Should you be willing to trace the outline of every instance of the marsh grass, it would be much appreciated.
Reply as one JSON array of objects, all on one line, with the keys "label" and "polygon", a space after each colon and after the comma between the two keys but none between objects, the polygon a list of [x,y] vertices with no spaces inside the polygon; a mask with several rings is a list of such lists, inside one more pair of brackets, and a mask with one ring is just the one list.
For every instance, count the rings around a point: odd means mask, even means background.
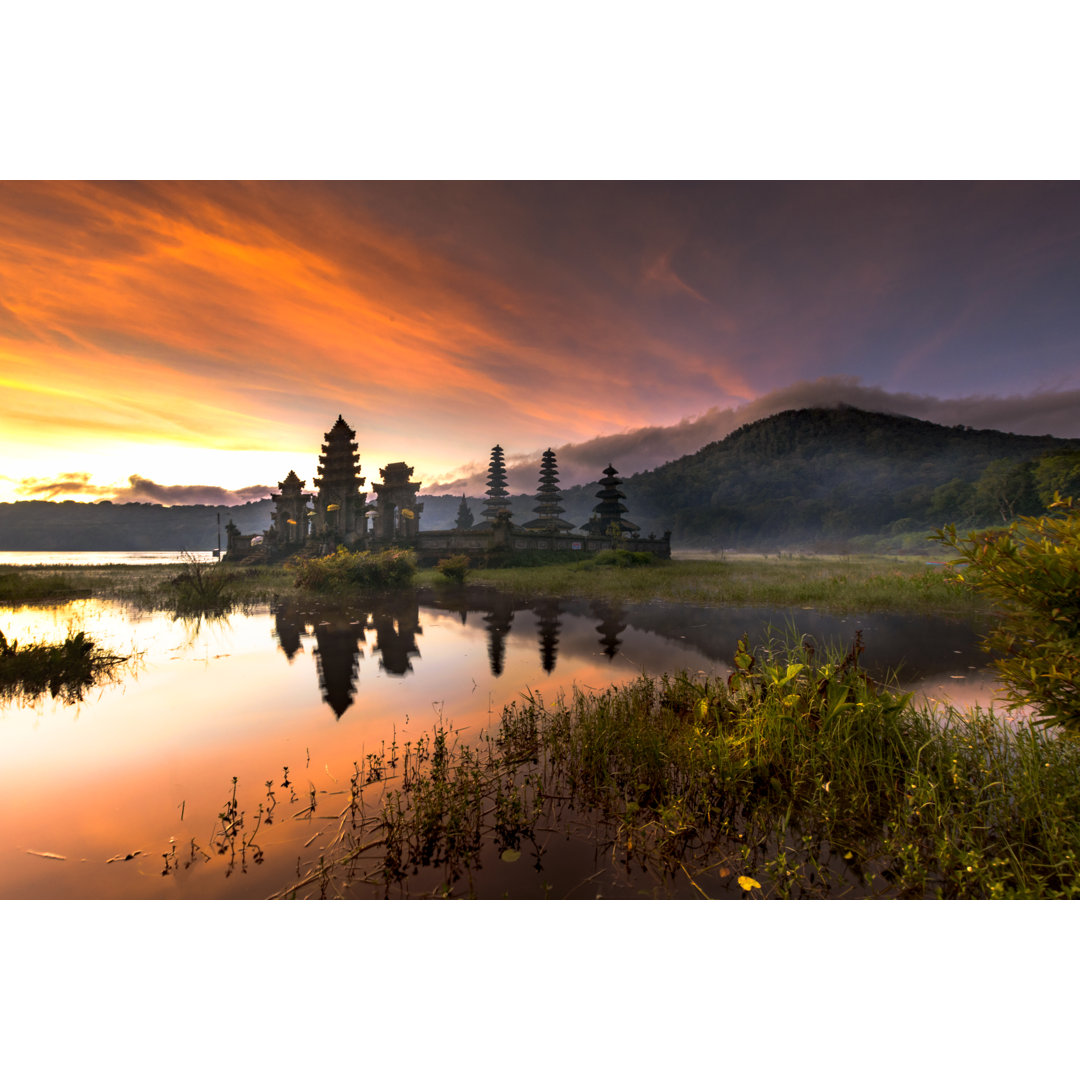
[{"label": "marsh grass", "polygon": [[[990,608],[986,601],[952,581],[941,566],[930,566],[922,559],[874,556],[736,556],[723,559],[681,559],[629,566],[596,564],[592,559],[552,565],[498,569],[471,567],[469,584],[495,587],[523,599],[541,595],[640,602],[658,600],[689,603],[813,607],[836,612],[885,610],[966,614],[982,613]],[[17,577],[26,580],[28,590],[42,588],[31,580],[60,575],[76,590],[144,609],[159,610],[175,607],[177,567],[169,564],[143,567],[131,566],[20,568]],[[235,568],[221,564],[232,577],[227,588],[237,606],[308,595],[313,592],[341,592],[365,587],[364,582],[350,582],[327,563],[300,572],[298,559],[284,564]],[[435,586],[447,580],[437,569],[407,570],[410,558],[393,563],[375,587],[396,587],[415,573],[415,584]],[[214,564],[201,564],[215,575]]]},{"label": "marsh grass", "polygon": [[205,563],[190,555],[184,555],[180,573],[169,579],[163,587],[166,599],[178,616],[207,614],[214,615],[225,614],[237,605],[237,596],[234,589],[237,574],[224,563]]},{"label": "marsh grass", "polygon": [[23,604],[37,602],[56,602],[86,597],[90,595],[90,588],[80,585],[65,575],[53,572],[44,573],[19,572],[15,573],[0,573],[0,604],[5,605]]},{"label": "marsh grass", "polygon": [[[741,642],[729,678],[684,674],[644,678],[600,691],[575,690],[548,703],[535,693],[506,708],[496,726],[469,739],[440,719],[429,734],[399,746],[397,739],[356,761],[348,792],[311,792],[293,816],[315,819],[319,801],[330,797],[337,811],[323,814],[319,853],[278,896],[491,896],[491,869],[526,858],[518,884],[538,895],[558,868],[550,864],[553,839],[570,836],[588,848],[608,881],[631,892],[648,882],[653,896],[694,895],[712,898],[1073,898],[1080,895],[1080,740],[1022,721],[1008,722],[991,712],[916,707],[908,696],[870,678],[861,667],[858,635],[847,654],[820,654],[802,644],[751,649]],[[234,787],[230,822],[239,817]]]},{"label": "marsh grass", "polygon": [[472,583],[493,586],[519,596],[545,595],[616,599],[639,603],[653,599],[677,602],[777,606],[807,606],[839,612],[880,610],[969,613],[985,610],[986,604],[957,586],[940,566],[927,565],[926,560],[876,557],[756,556],[717,560],[681,559],[629,566],[598,564],[594,561],[530,568],[476,569]]},{"label": "marsh grass", "polygon": [[81,701],[87,689],[110,680],[118,667],[128,659],[105,652],[81,631],[69,633],[64,641],[57,643],[32,643],[20,646],[18,641],[9,642],[0,631],[0,698],[29,703],[48,694],[69,703]]}]

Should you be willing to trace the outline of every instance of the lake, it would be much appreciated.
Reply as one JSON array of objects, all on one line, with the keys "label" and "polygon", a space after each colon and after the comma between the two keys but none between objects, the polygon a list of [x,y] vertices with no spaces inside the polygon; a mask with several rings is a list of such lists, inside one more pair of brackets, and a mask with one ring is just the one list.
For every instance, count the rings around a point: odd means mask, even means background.
[{"label": "lake", "polygon": [[[943,618],[882,613],[841,617],[816,611],[538,599],[525,604],[491,590],[472,588],[454,593],[428,590],[352,605],[312,602],[260,606],[219,619],[179,619],[95,599],[1,611],[0,628],[10,641],[55,640],[76,627],[129,661],[115,683],[97,686],[72,705],[46,697],[32,703],[0,702],[0,898],[257,898],[286,889],[331,841],[354,774],[369,753],[428,734],[441,718],[469,740],[498,721],[503,706],[530,692],[551,701],[574,686],[599,689],[646,673],[724,671],[743,632],[757,642],[786,629],[846,648],[859,630],[867,648],[861,661],[872,671],[898,670],[902,686],[937,700],[988,703],[996,689],[971,625]],[[492,897],[690,895],[677,886],[624,878],[595,845],[569,835],[553,837],[544,866],[494,864],[478,894]],[[212,836],[234,793],[249,823],[273,802],[272,823],[259,827],[259,859],[228,860],[214,853]]]}]

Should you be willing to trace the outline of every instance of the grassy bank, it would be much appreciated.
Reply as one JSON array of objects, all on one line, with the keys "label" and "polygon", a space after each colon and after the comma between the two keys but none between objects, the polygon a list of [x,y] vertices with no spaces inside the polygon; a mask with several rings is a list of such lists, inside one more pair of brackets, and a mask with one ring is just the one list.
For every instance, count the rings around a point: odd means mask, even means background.
[{"label": "grassy bank", "polygon": [[[925,560],[861,556],[740,556],[723,559],[679,559],[635,566],[603,566],[590,561],[537,567],[469,570],[469,583],[492,586],[522,597],[545,595],[633,601],[655,600],[707,604],[810,606],[833,611],[883,610],[968,613],[983,609],[984,602],[946,580],[941,567],[927,565]],[[75,596],[90,594],[148,608],[168,608],[178,598],[174,580],[185,572],[183,565],[20,568],[0,567],[6,586],[0,594],[0,605],[43,600],[43,583],[60,576]],[[220,572],[229,575],[228,596],[239,605],[305,595],[308,590],[296,583],[297,571],[284,565],[230,569],[225,563]],[[438,587],[447,583],[446,578],[434,568],[416,573],[415,584]]]},{"label": "grassy bank", "polygon": [[[963,613],[981,610],[984,602],[947,580],[940,566],[928,565],[925,560],[863,556],[743,556],[721,560],[681,559],[627,567],[598,566],[590,562],[539,567],[471,571],[471,583],[494,586],[516,595],[574,596],[642,602],[652,600],[693,603],[783,606],[809,606],[838,612],[884,610],[920,612]],[[427,583],[437,583],[438,577],[430,570],[420,576]]]},{"label": "grassy bank", "polygon": [[1026,724],[1012,729],[990,714],[931,713],[872,683],[858,668],[858,653],[824,659],[802,651],[755,656],[740,650],[731,682],[682,677],[642,678],[630,685],[545,703],[534,697],[506,709],[496,731],[466,745],[443,725],[417,742],[383,749],[357,765],[335,846],[281,895],[487,895],[484,871],[524,857],[523,872],[541,896],[552,838],[574,831],[596,846],[595,864],[616,879],[659,883],[652,893],[737,898],[939,897],[944,898],[1069,898],[1080,895],[1080,742]]},{"label": "grassy bank", "polygon": [[[0,605],[9,606],[90,596],[107,599],[149,610],[164,610],[188,604],[198,605],[204,599],[213,607],[223,601],[240,606],[270,601],[279,596],[301,595],[294,584],[295,572],[282,566],[232,569],[226,564],[201,564],[203,568],[197,575],[184,563],[142,566],[124,565],[91,566],[0,567],[0,580],[6,580],[6,587],[0,590]],[[60,577],[68,588],[66,592],[46,595],[42,583]],[[218,588],[227,581],[228,589]]]}]

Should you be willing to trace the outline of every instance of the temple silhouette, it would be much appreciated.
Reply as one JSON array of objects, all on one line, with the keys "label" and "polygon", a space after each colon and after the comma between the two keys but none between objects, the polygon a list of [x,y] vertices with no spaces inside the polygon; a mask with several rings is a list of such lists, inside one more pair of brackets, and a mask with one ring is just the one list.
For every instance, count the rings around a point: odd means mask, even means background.
[{"label": "temple silhouette", "polygon": [[640,528],[628,518],[617,470],[609,464],[599,482],[598,501],[589,521],[578,527],[562,517],[556,455],[550,448],[541,455],[534,519],[520,526],[512,521],[504,452],[498,444],[491,450],[482,520],[476,524],[463,494],[455,529],[421,530],[423,503],[417,500],[420,483],[411,479],[415,468],[400,460],[379,468],[380,482],[370,484],[374,504],[369,506],[355,432],[340,414],[323,439],[317,472],[309,492],[292,469],[273,493],[272,525],[263,535],[244,535],[229,521],[227,557],[234,560],[297,553],[326,554],[343,545],[353,550],[377,550],[388,547],[411,547],[420,561],[428,564],[449,555],[464,554],[478,557],[519,552],[573,552],[583,557],[614,547],[670,558],[670,533],[642,538]]}]

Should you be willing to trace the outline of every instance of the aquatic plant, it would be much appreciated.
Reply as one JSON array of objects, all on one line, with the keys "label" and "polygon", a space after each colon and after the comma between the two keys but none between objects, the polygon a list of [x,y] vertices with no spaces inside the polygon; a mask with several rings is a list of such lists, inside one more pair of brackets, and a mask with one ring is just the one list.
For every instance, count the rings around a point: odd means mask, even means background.
[{"label": "aquatic plant", "polygon": [[0,698],[33,699],[48,694],[68,702],[81,700],[86,689],[108,678],[126,658],[105,652],[82,631],[69,633],[64,641],[54,644],[36,643],[20,646],[17,641],[9,642],[0,631]]},{"label": "aquatic plant", "polygon": [[210,563],[204,562],[187,552],[181,554],[183,565],[181,572],[169,580],[166,586],[167,593],[178,614],[222,614],[229,610],[235,602],[231,589],[237,575],[227,568],[226,564],[217,562]]}]

